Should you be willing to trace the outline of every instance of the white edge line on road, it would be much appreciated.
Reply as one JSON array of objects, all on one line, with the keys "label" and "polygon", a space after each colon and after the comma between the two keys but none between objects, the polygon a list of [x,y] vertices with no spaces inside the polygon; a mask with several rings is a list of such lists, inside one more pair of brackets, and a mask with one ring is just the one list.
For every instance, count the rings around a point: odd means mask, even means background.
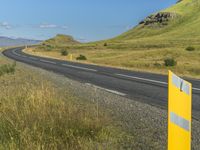
[{"label": "white edge line on road", "polygon": [[85,83],[86,85],[93,86],[95,88],[106,91],[110,93],[115,94],[121,96],[126,96],[126,94],[124,93],[113,90],[108,89],[106,88],[100,87],[89,83]]},{"label": "white edge line on road", "polygon": [[193,90],[200,91],[200,89],[196,88],[193,88]]},{"label": "white edge line on road", "polygon": [[[149,79],[143,78],[132,76],[121,74],[114,74],[118,76],[130,78],[139,80],[146,81],[154,83],[160,83],[158,84],[168,85],[168,83],[160,81],[153,80]],[[193,90],[200,91],[200,89],[198,88],[193,88]]]},{"label": "white edge line on road", "polygon": [[56,64],[56,63],[52,61],[49,61],[41,59],[39,60],[42,62],[54,64]]},{"label": "white edge line on road", "polygon": [[21,57],[21,55],[15,52],[17,51],[13,50],[12,53],[16,55]]},{"label": "white edge line on road", "polygon": [[26,58],[28,57],[17,53],[16,50],[13,50],[12,53],[20,57],[22,57]]},{"label": "white edge line on road", "polygon": [[114,74],[118,76],[125,77],[135,79],[146,81],[156,83],[158,83],[166,85],[168,84],[165,82],[153,80],[149,79],[143,78],[132,76],[120,74]]},{"label": "white edge line on road", "polygon": [[90,71],[97,72],[97,70],[92,69],[83,67],[75,66],[74,65],[62,64],[64,66],[73,68],[85,70]]}]

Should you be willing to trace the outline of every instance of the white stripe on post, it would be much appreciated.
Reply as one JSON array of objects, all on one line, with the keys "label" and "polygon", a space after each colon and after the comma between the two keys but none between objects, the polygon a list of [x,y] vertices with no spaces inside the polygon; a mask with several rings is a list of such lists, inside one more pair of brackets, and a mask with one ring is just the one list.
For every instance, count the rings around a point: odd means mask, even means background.
[{"label": "white stripe on post", "polygon": [[184,80],[173,74],[172,77],[172,83],[179,89],[188,95],[190,95],[190,85],[184,81]]},{"label": "white stripe on post", "polygon": [[190,130],[190,122],[182,117],[180,116],[179,116],[173,112],[171,112],[170,115],[170,119],[171,123],[172,123],[176,125],[189,132]]}]

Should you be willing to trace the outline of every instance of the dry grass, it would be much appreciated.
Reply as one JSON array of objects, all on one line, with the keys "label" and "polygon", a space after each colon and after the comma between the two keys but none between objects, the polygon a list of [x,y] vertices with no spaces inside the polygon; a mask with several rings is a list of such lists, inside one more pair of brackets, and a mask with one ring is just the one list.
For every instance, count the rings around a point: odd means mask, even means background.
[{"label": "dry grass", "polygon": [[[105,147],[108,149],[116,149],[123,145],[124,142],[128,139],[125,133],[121,131],[118,127],[113,126],[112,119],[102,109],[98,109],[98,118],[97,115],[97,108],[95,104],[91,104],[86,101],[78,99],[70,94],[69,90],[60,88],[36,73],[17,67],[15,74],[6,74],[0,77],[0,149],[78,149],[76,150],[85,149],[104,149]],[[9,62],[0,56],[1,62],[7,63]]]}]

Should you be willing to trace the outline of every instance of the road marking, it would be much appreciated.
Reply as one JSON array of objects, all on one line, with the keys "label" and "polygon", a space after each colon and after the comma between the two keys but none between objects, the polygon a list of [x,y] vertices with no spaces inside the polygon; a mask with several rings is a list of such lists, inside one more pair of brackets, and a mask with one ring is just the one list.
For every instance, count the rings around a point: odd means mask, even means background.
[{"label": "road marking", "polygon": [[200,89],[196,88],[193,88],[193,90],[200,91]]},{"label": "road marking", "polygon": [[98,89],[106,91],[110,93],[115,94],[121,96],[126,96],[126,94],[121,92],[118,92],[118,91],[105,88],[94,85],[89,83],[84,83],[87,85],[92,86]]},{"label": "road marking", "polygon": [[[115,74],[115,75],[123,77],[132,78],[130,79],[135,79],[139,80],[146,81],[154,83],[160,83],[158,84],[169,85],[167,84],[169,83],[165,82],[154,80],[143,78],[138,77],[134,76],[132,76],[121,74]],[[198,88],[193,88],[193,90],[200,91],[200,89]]]},{"label": "road marking", "polygon": [[64,66],[78,69],[90,71],[97,72],[97,70],[92,69],[83,67],[75,66],[74,65],[62,64]]},{"label": "road marking", "polygon": [[143,78],[132,76],[120,74],[115,74],[115,75],[129,78],[141,80],[151,82],[158,83],[162,84],[167,85],[168,83],[154,80]]},{"label": "road marking", "polygon": [[54,64],[56,64],[56,63],[52,61],[49,61],[41,59],[39,60],[42,62]]},{"label": "road marking", "polygon": [[16,50],[11,51],[13,52],[13,54],[17,55],[17,56],[26,58],[28,57],[17,53]]},{"label": "road marking", "polygon": [[12,53],[16,55],[21,57],[21,55],[15,52],[17,51],[13,50]]}]

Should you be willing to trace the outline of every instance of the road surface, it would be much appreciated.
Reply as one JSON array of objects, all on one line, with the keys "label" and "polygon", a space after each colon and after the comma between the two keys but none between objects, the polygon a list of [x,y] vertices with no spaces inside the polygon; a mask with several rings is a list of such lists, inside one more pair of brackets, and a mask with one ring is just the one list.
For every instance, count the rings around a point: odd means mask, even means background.
[{"label": "road surface", "polygon": [[[25,63],[30,65],[48,70],[57,73],[61,74],[65,76],[74,80],[77,80],[83,83],[93,85],[96,87],[109,92],[140,101],[141,102],[165,109],[167,109],[167,76],[149,73],[138,72],[100,66],[87,64],[83,64],[79,63],[60,60],[29,55],[22,52],[22,47],[20,48],[12,48],[4,51],[3,54],[8,57],[17,61]],[[192,79],[186,79],[193,84],[193,118],[199,120],[200,120],[200,80]]]}]

